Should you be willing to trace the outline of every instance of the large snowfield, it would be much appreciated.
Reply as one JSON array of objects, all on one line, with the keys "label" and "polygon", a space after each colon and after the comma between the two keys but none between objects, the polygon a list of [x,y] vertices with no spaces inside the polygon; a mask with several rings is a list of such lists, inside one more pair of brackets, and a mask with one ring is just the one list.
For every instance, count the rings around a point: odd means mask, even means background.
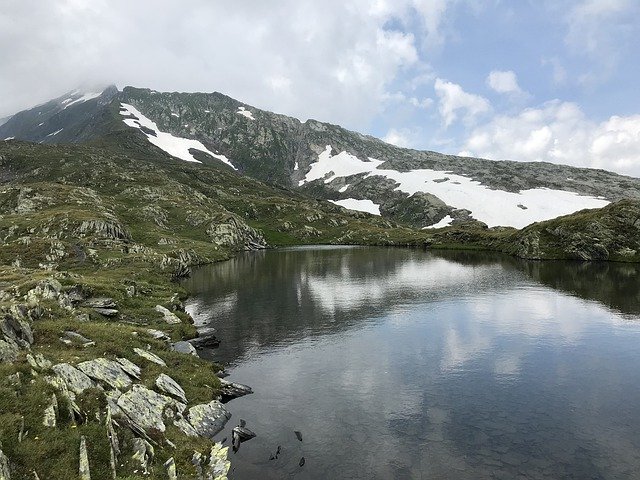
[{"label": "large snowfield", "polygon": [[[485,223],[490,227],[497,226],[511,226],[517,228],[522,228],[532,223],[572,213],[585,208],[600,208],[610,203],[604,199],[581,195],[572,192],[542,188],[523,190],[517,193],[491,189],[468,177],[447,172],[427,169],[420,169],[404,172],[378,168],[385,162],[370,158],[369,161],[364,161],[344,151],[332,156],[332,146],[328,146],[311,166],[304,179],[298,182],[300,186],[311,181],[321,179],[327,184],[337,178],[364,173],[367,177],[378,176],[390,179],[398,184],[396,190],[412,195],[417,192],[431,193],[453,208],[470,210],[474,218]],[[358,199],[351,198],[333,202],[350,209],[379,214],[379,206],[371,199]],[[432,227],[445,226],[445,222],[439,222]]]},{"label": "large snowfield", "polygon": [[[130,127],[141,129],[151,143],[173,156],[185,161],[191,162],[202,163],[190,153],[189,149],[195,149],[204,152],[228,165],[237,171],[237,169],[226,156],[217,154],[209,150],[199,141],[175,136],[169,133],[160,131],[156,123],[146,117],[132,105],[121,103],[121,107],[120,114],[124,116],[133,116],[137,118],[124,118],[123,122]],[[154,135],[144,132],[141,127],[151,130],[156,134]]]}]

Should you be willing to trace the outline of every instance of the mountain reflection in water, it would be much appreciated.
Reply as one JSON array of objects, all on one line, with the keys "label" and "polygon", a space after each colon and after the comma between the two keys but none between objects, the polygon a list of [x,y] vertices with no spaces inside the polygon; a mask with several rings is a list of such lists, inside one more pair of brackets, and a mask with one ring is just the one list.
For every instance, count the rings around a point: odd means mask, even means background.
[{"label": "mountain reflection in water", "polygon": [[[232,457],[235,478],[513,478],[520,474],[528,478],[635,478],[639,471],[640,391],[640,270],[636,265],[559,262],[527,262],[502,256],[472,252],[426,252],[409,249],[312,247],[245,254],[223,263],[198,269],[185,285],[191,293],[188,310],[200,324],[214,326],[222,343],[218,349],[201,352],[204,357],[230,364],[231,380],[249,384],[257,393],[231,402],[231,428],[242,417],[258,435]],[[268,460],[279,444],[284,454],[276,461]],[[293,430],[303,431],[304,443],[296,440]]]}]

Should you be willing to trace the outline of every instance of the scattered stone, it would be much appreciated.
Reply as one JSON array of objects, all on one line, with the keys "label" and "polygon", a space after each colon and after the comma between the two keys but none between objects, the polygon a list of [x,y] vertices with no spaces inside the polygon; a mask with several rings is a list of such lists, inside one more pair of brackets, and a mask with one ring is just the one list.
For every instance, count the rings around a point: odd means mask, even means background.
[{"label": "scattered stone", "polygon": [[151,352],[138,348],[133,348],[134,352],[138,355],[147,360],[157,364],[161,366],[165,367],[167,366],[165,362],[159,357]]},{"label": "scattered stone", "polygon": [[18,356],[19,351],[19,347],[12,341],[7,341],[0,339],[0,362],[7,363],[12,363],[16,361]]},{"label": "scattered stone", "polygon": [[19,386],[22,384],[21,379],[21,374],[20,372],[16,372],[16,373],[9,375],[7,378],[8,383],[13,386]]},{"label": "scattered stone", "polygon": [[80,394],[86,389],[95,387],[95,383],[84,373],[76,368],[66,363],[62,363],[53,366],[52,369],[60,380],[64,383],[68,390],[76,394]]},{"label": "scattered stone", "polygon": [[244,442],[256,437],[256,434],[252,431],[245,427],[241,426],[237,426],[233,428],[232,433],[232,438],[234,434],[235,435],[239,436],[240,442]]},{"label": "scattered stone", "polygon": [[94,308],[93,310],[97,313],[103,316],[108,317],[113,317],[117,315],[118,315],[119,311],[117,309],[99,308]]},{"label": "scattered stone", "polygon": [[60,339],[62,342],[68,345],[79,345],[85,347],[94,346],[95,342],[91,340],[76,332],[70,331],[64,331],[62,336]]},{"label": "scattered stone", "polygon": [[148,442],[141,438],[135,437],[133,441],[133,447],[134,453],[132,459],[138,463],[143,470],[144,474],[147,475],[149,474],[148,468],[153,460],[155,453],[153,446]]},{"label": "scattered stone", "polygon": [[41,372],[45,371],[50,370],[52,366],[52,362],[44,358],[43,355],[38,353],[34,356],[28,353],[26,356],[28,362],[33,369]]},{"label": "scattered stone", "polygon": [[198,434],[204,437],[212,438],[224,428],[224,426],[231,416],[222,403],[216,400],[214,400],[206,404],[197,405],[189,409],[188,416],[189,422],[194,428]]},{"label": "scattered stone", "polygon": [[135,297],[137,293],[135,285],[131,285],[126,287],[126,293],[128,297]]},{"label": "scattered stone", "polygon": [[164,317],[165,322],[169,324],[177,324],[181,323],[181,321],[179,317],[172,312],[170,311],[166,308],[160,305],[156,305],[155,310],[159,313],[161,313]]},{"label": "scattered stone", "polygon": [[231,400],[245,395],[253,393],[252,389],[248,386],[242,384],[230,382],[220,378],[221,386],[221,392],[222,402],[226,403]]},{"label": "scattered stone", "polygon": [[49,406],[45,409],[44,414],[43,425],[49,427],[55,427],[56,423],[58,408],[58,404],[57,399],[55,394],[53,394]]},{"label": "scattered stone", "polygon": [[167,475],[169,479],[170,480],[177,480],[177,475],[176,470],[175,461],[173,457],[171,457],[165,462],[164,466],[167,470]]},{"label": "scattered stone", "polygon": [[196,348],[189,342],[185,341],[178,341],[171,345],[172,350],[181,353],[196,356],[198,356]]},{"label": "scattered stone", "polygon": [[295,434],[298,440],[301,442],[303,441],[301,432],[299,431],[294,431]]},{"label": "scattered stone", "polygon": [[155,384],[161,391],[170,395],[177,399],[186,404],[187,401],[184,390],[182,388],[178,383],[166,374],[162,373],[157,378]]},{"label": "scattered stone", "polygon": [[163,419],[163,413],[166,407],[175,402],[171,398],[148,389],[142,385],[136,384],[127,392],[122,394],[117,401],[117,405],[121,410],[135,425],[143,430],[154,429],[165,432],[165,425]]},{"label": "scattered stone", "polygon": [[305,462],[305,457],[301,457],[300,461],[299,462],[299,466],[301,467],[305,465],[306,461]]},{"label": "scattered stone", "polygon": [[85,300],[82,304],[82,306],[90,308],[98,308],[115,309],[117,306],[116,302],[111,298],[105,297],[96,297]]},{"label": "scattered stone", "polygon": [[146,331],[155,339],[169,342],[170,340],[170,336],[164,332],[159,330],[153,329],[147,329]]},{"label": "scattered stone", "polygon": [[22,348],[28,348],[33,342],[33,334],[29,323],[10,314],[5,314],[3,319],[0,322],[0,330],[4,337],[5,342],[12,342]]},{"label": "scattered stone", "polygon": [[77,321],[85,323],[90,321],[90,316],[86,313],[81,313],[77,315],[75,317]]},{"label": "scattered stone", "polygon": [[130,376],[137,379],[140,379],[141,372],[141,368],[137,365],[125,358],[116,358],[117,362],[119,363],[121,368]]},{"label": "scattered stone", "polygon": [[81,480],[91,480],[87,449],[86,444],[86,440],[84,436],[81,436],[80,441],[79,467],[79,475]]},{"label": "scattered stone", "polygon": [[97,358],[93,360],[83,362],[77,365],[77,368],[89,377],[95,380],[103,383],[115,389],[125,389],[129,387],[132,382],[130,378],[125,372],[119,362],[103,358]]},{"label": "scattered stone", "polygon": [[9,461],[5,454],[4,454],[2,450],[0,450],[0,480],[10,480],[10,476]]}]

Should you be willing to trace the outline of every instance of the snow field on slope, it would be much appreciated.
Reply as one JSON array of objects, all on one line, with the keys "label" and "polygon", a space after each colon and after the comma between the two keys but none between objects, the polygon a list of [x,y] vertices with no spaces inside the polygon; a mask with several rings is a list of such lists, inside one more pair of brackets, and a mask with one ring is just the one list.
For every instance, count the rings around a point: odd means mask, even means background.
[{"label": "snow field on slope", "polygon": [[193,156],[189,151],[191,149],[199,150],[206,153],[228,165],[237,171],[237,169],[226,156],[213,153],[209,150],[199,141],[175,136],[166,132],[161,132],[156,124],[131,105],[123,103],[121,103],[121,107],[120,114],[124,116],[132,115],[137,118],[124,118],[123,122],[130,127],[141,129],[141,127],[152,130],[156,135],[150,135],[143,131],[151,143],[173,156],[182,160],[189,162],[202,163]]},{"label": "snow field on slope", "polygon": [[485,223],[490,227],[499,226],[511,226],[517,228],[522,228],[532,223],[550,219],[569,214],[585,208],[600,208],[610,203],[604,199],[581,195],[573,192],[543,188],[523,190],[517,193],[491,189],[470,178],[449,172],[426,169],[420,169],[404,172],[379,168],[383,161],[372,159],[364,161],[344,151],[335,155],[331,155],[332,149],[329,145],[318,157],[318,161],[312,164],[304,179],[299,182],[300,186],[317,179],[324,179],[325,185],[337,178],[364,173],[367,177],[378,176],[390,179],[398,184],[396,190],[412,195],[418,192],[431,193],[453,208],[470,210],[474,218]]}]

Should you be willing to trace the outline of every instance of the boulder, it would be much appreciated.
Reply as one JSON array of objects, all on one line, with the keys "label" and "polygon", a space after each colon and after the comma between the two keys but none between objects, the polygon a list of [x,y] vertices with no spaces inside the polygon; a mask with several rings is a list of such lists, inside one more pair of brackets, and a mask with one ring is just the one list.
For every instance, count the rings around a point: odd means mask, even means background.
[{"label": "boulder", "polygon": [[172,350],[181,353],[196,356],[198,356],[196,348],[189,342],[185,341],[178,341],[171,345]]},{"label": "boulder", "polygon": [[139,348],[133,348],[134,352],[141,357],[146,359],[147,360],[157,364],[161,366],[166,367],[167,366],[165,362],[159,357],[153,353]]},{"label": "boulder", "polygon": [[27,348],[34,342],[32,330],[29,323],[10,314],[5,314],[3,319],[0,322],[0,330],[4,336],[6,341],[10,340],[22,348]]},{"label": "boulder", "polygon": [[162,314],[166,323],[171,324],[177,324],[181,323],[181,321],[179,317],[172,312],[170,311],[166,308],[160,305],[155,305],[155,309],[157,312]]},{"label": "boulder", "polygon": [[163,432],[165,431],[165,425],[163,419],[163,413],[166,407],[174,403],[173,399],[148,389],[142,385],[136,384],[127,392],[122,394],[117,401],[117,405],[122,412],[127,416],[132,423],[143,430],[154,429]]},{"label": "boulder", "polygon": [[136,379],[140,379],[141,372],[141,368],[137,365],[125,358],[116,358],[117,362],[119,363],[121,368],[130,376]]},{"label": "boulder", "polygon": [[97,358],[93,360],[83,362],[77,365],[77,368],[89,377],[110,387],[116,389],[127,389],[132,383],[131,379],[125,372],[119,362],[103,358]]},{"label": "boulder", "polygon": [[214,400],[206,404],[197,405],[189,409],[188,414],[188,420],[198,434],[204,437],[212,438],[224,428],[224,426],[231,416],[231,415],[221,402]]},{"label": "boulder", "polygon": [[161,391],[168,394],[186,404],[187,402],[184,390],[182,388],[178,383],[166,374],[160,374],[156,380],[155,384]]},{"label": "boulder", "polygon": [[58,378],[65,384],[67,389],[75,394],[79,394],[89,388],[94,388],[96,385],[86,374],[74,367],[66,363],[62,363],[53,366],[52,368]]}]

